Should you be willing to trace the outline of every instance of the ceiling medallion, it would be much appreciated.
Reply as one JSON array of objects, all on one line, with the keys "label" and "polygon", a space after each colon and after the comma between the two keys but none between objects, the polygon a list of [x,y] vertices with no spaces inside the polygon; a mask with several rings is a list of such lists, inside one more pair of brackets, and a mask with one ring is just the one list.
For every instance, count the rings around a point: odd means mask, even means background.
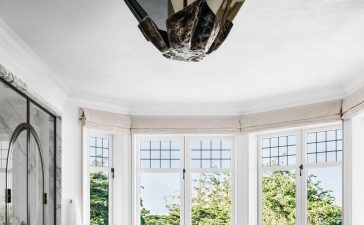
[{"label": "ceiling medallion", "polygon": [[243,4],[245,0],[124,0],[139,22],[139,27],[142,32],[148,41],[152,42],[155,47],[167,58],[175,60],[196,62],[200,61],[209,54],[218,49],[227,37],[233,25],[232,21],[235,17]]}]

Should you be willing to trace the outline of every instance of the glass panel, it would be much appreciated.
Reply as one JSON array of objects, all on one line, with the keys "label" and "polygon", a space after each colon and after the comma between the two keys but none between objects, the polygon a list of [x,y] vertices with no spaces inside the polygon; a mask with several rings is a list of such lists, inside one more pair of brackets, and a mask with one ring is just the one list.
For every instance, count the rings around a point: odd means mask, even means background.
[{"label": "glass panel", "polygon": [[9,224],[19,225],[22,224],[27,224],[27,150],[26,148],[27,132],[25,131],[20,134],[20,135],[15,143],[13,151],[11,155],[7,172],[8,174],[8,189],[11,189],[12,195],[11,203],[8,206],[8,219]]},{"label": "glass panel", "polygon": [[307,207],[308,216],[307,223],[309,225],[342,225],[342,167],[332,167],[330,168],[318,168],[308,169],[307,199],[308,204]]},{"label": "glass panel", "polygon": [[296,176],[294,171],[278,171],[276,172],[267,172],[263,173],[262,181],[263,201],[263,212],[262,220],[264,225],[296,225]]},{"label": "glass panel", "polygon": [[180,168],[180,161],[181,147],[179,143],[172,141],[141,141],[140,146],[140,158],[141,168],[147,169],[148,168]]},{"label": "glass panel", "polygon": [[342,136],[342,132],[342,129],[332,130],[317,132],[307,133],[307,163],[316,163],[335,162],[339,162],[341,161],[342,139],[341,141]]},{"label": "glass panel", "polygon": [[231,149],[232,143],[228,140],[223,140],[214,139],[210,140],[195,140],[191,142],[191,168],[231,168]]},{"label": "glass panel", "polygon": [[91,172],[90,175],[90,225],[109,225],[109,174],[105,172]]},{"label": "glass panel", "polygon": [[181,193],[180,186],[180,174],[176,173],[142,173],[140,177],[140,205],[141,225],[180,225],[181,208],[180,210],[181,203],[180,194]]},{"label": "glass panel", "polygon": [[37,145],[34,137],[31,135],[30,141],[29,156],[28,160],[29,164],[29,172],[28,170],[29,178],[29,203],[31,207],[29,208],[29,212],[30,224],[39,224],[39,225],[43,224],[43,218],[44,214],[43,209],[43,192],[44,194],[43,185],[43,174],[42,161],[40,153],[40,150]]},{"label": "glass panel", "polygon": [[296,164],[296,136],[290,135],[292,136],[284,136],[269,138],[264,138],[262,141],[262,163],[263,167],[276,166],[283,166],[292,165]]},{"label": "glass panel", "polygon": [[[47,193],[48,201],[46,208],[46,217],[48,225],[54,225],[54,215],[56,210],[54,206],[55,192],[55,186],[54,179],[55,175],[54,164],[54,156],[55,152],[54,143],[54,117],[36,106],[30,103],[30,123],[35,130],[40,140],[40,145],[41,143],[44,171],[44,184],[45,188],[44,192]],[[30,195],[33,195],[33,192],[30,192]]]},{"label": "glass panel", "polygon": [[192,225],[201,225],[206,224],[210,225],[215,224],[222,224],[227,225],[231,224],[231,217],[232,213],[231,202],[231,175],[228,173],[192,173]]},{"label": "glass panel", "polygon": [[[19,124],[26,122],[26,99],[21,96],[6,85],[0,81],[0,152],[0,224],[5,224],[5,188],[5,177],[7,154],[11,135]],[[20,154],[19,151],[25,151],[25,135],[21,135],[15,148],[16,154],[16,159],[18,163],[25,163],[20,167],[13,170],[12,167],[13,163],[12,161],[9,169],[10,181],[14,177],[24,178],[26,171],[25,165],[26,165],[25,156]],[[13,217],[10,221],[26,221],[26,215],[24,215],[24,210],[26,210],[25,202],[21,202],[23,209],[19,206],[12,211],[11,213]],[[26,195],[22,192],[21,188],[26,186],[26,180],[15,181],[15,184],[19,184],[14,191],[22,193],[20,198],[26,199]],[[16,200],[20,202],[20,199]],[[21,176],[18,174],[22,173]]]},{"label": "glass panel", "polygon": [[[109,144],[110,140],[106,138],[93,137],[89,137],[89,162],[90,166],[101,167],[105,167],[105,168],[109,167]],[[148,153],[149,155],[149,150]]]}]

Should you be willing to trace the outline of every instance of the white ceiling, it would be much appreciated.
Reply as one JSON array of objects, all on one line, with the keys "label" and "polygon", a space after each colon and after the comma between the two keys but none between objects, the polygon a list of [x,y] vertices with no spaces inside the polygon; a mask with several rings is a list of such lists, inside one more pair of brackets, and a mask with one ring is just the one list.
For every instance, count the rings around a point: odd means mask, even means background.
[{"label": "white ceiling", "polygon": [[364,82],[364,0],[248,0],[234,22],[235,26],[228,39],[219,50],[199,63],[187,63],[166,60],[149,42],[148,44],[137,27],[137,22],[122,0],[0,0],[0,16],[16,33],[70,88],[70,96],[78,101],[116,111],[123,107],[130,113],[138,114],[189,113],[244,113],[339,98],[358,87]]}]

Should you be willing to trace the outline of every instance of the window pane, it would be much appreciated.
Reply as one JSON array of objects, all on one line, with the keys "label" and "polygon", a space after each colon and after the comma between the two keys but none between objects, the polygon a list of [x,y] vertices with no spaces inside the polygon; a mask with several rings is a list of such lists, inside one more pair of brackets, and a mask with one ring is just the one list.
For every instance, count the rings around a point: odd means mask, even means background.
[{"label": "window pane", "polygon": [[[341,136],[342,130],[339,129],[335,130],[331,130],[319,132],[313,132],[307,134],[307,163],[316,163],[335,162],[339,162],[342,160],[341,157],[336,157],[342,149],[342,134]],[[317,136],[317,139],[311,138]]]},{"label": "window pane", "polygon": [[161,149],[166,150],[172,149],[171,148],[171,143],[167,141],[162,141],[161,144]]},{"label": "window pane", "polygon": [[342,224],[342,174],[341,167],[333,167],[331,168],[322,168],[308,169],[307,199],[308,225],[329,225],[333,224],[338,225]]},{"label": "window pane", "polygon": [[141,168],[145,169],[150,168],[180,168],[180,158],[181,152],[180,154],[181,148],[180,150],[181,145],[179,143],[172,141],[141,141],[140,146],[141,146],[140,151]]},{"label": "window pane", "polygon": [[164,159],[170,159],[171,157],[171,152],[168,150],[162,150],[161,153],[161,158]]},{"label": "window pane", "polygon": [[140,150],[140,157],[142,160],[145,159],[150,159],[151,155],[150,157],[151,152],[149,150],[145,151],[146,150],[142,150],[141,152]]},{"label": "window pane", "polygon": [[109,175],[104,172],[95,172],[90,174],[90,225],[108,225],[109,213]]},{"label": "window pane", "polygon": [[101,147],[102,149],[102,138],[96,138],[96,147]]},{"label": "window pane", "polygon": [[191,168],[231,168],[231,148],[232,144],[231,141],[227,140],[211,139],[213,140],[195,140],[191,142]]},{"label": "window pane", "polygon": [[109,140],[107,139],[103,139],[103,148],[109,148]]},{"label": "window pane", "polygon": [[269,138],[264,138],[262,145],[263,146],[261,150],[262,152],[262,164],[264,167],[275,166],[281,166],[294,165],[296,161],[296,136],[291,135],[289,136],[284,136]]},{"label": "window pane", "polygon": [[140,197],[141,195],[140,205],[141,225],[169,225],[180,224],[181,205],[180,194],[180,175],[176,173],[142,173],[140,178]]},{"label": "window pane", "polygon": [[109,139],[94,137],[89,137],[89,142],[88,140],[89,146],[89,164],[90,166],[99,167],[109,167],[109,143]]},{"label": "window pane", "polygon": [[271,146],[269,147],[277,147],[278,145],[278,138],[271,138]]},{"label": "window pane", "polygon": [[192,221],[192,225],[201,225],[205,224],[208,225],[219,224],[227,225],[231,224],[231,216],[232,212],[231,203],[231,175],[227,173],[193,173],[192,176]]},{"label": "window pane", "polygon": [[275,172],[267,172],[263,174],[262,182],[263,198],[263,214],[262,219],[264,225],[295,225],[296,223],[296,174],[292,171],[279,171]]},{"label": "window pane", "polygon": [[150,142],[151,141],[141,141],[140,145],[140,149],[143,150],[150,150],[151,149]]}]

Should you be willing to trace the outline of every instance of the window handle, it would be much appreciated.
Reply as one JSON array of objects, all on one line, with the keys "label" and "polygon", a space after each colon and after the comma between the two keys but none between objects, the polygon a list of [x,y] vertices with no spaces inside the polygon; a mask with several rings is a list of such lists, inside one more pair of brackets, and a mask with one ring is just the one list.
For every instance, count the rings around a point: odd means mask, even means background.
[{"label": "window handle", "polygon": [[114,180],[115,176],[115,169],[113,168],[111,168],[111,176]]},{"label": "window handle", "polygon": [[303,166],[303,164],[301,164],[299,168],[300,168],[300,176],[302,176]]},{"label": "window handle", "polygon": [[186,169],[183,169],[183,181],[185,178]]}]

